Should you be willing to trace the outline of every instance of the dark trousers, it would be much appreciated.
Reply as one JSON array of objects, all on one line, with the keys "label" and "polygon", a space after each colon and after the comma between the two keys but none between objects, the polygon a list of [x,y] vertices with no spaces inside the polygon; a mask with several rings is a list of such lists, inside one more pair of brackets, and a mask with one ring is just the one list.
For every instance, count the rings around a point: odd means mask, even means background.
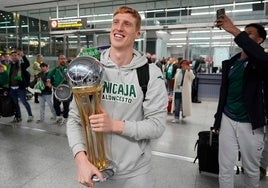
[{"label": "dark trousers", "polygon": [[34,95],[34,102],[36,103],[40,102],[38,100],[38,95],[40,94],[35,92]]},{"label": "dark trousers", "polygon": [[[40,102],[38,100],[38,97],[39,93],[35,92],[34,95],[34,102],[36,103]],[[34,75],[34,78],[37,79],[39,77],[36,75]]]},{"label": "dark trousers", "polygon": [[192,102],[197,102],[198,100],[198,89],[199,77],[198,79],[197,75],[193,81],[192,86]]},{"label": "dark trousers", "polygon": [[180,119],[180,114],[182,102],[181,93],[180,93],[180,97],[176,97],[176,94],[179,95],[178,93],[175,93],[175,97],[174,95],[175,99],[174,101],[175,105],[175,109],[174,116],[176,119]]},{"label": "dark trousers", "polygon": [[32,113],[30,104],[27,102],[26,97],[26,89],[22,89],[18,88],[19,89],[14,89],[10,88],[10,90],[9,94],[11,97],[15,105],[16,110],[15,111],[15,117],[17,118],[21,118],[21,112],[19,102],[19,99],[25,107],[28,114],[28,116],[32,116]]},{"label": "dark trousers", "polygon": [[61,108],[60,106],[62,102],[63,105],[63,116],[64,118],[68,118],[69,107],[71,100],[65,101],[59,101],[53,94],[53,106],[55,110],[57,116],[60,116],[61,114]]}]

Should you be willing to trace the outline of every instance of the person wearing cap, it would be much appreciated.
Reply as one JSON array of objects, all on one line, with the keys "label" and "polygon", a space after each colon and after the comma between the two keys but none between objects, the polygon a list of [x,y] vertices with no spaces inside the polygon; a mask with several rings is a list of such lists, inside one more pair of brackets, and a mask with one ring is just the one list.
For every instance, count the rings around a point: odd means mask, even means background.
[{"label": "person wearing cap", "polygon": [[230,18],[226,15],[222,15],[216,22],[217,27],[221,28],[234,36],[234,40],[238,46],[243,50],[231,58],[222,62],[222,77],[219,100],[216,114],[215,115],[214,130],[219,132],[219,182],[220,188],[230,188],[234,187],[234,167],[237,161],[238,151],[240,151],[244,170],[243,181],[243,187],[250,188],[255,188],[259,187],[260,170],[259,169],[264,144],[265,107],[264,102],[265,97],[264,90],[268,83],[268,56],[261,44],[265,41],[267,33],[262,25],[256,23],[252,23],[245,26],[245,30],[241,31],[238,27],[234,25]]}]

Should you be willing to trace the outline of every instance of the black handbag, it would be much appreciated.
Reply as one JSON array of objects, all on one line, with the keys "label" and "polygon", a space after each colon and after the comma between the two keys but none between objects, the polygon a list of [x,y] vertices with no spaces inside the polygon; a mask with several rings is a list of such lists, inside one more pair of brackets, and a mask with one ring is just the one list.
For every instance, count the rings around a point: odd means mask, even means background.
[{"label": "black handbag", "polygon": [[15,105],[12,99],[9,95],[1,95],[0,98],[0,115],[3,117],[10,117],[14,115],[15,113]]},{"label": "black handbag", "polygon": [[30,88],[34,89],[34,87],[36,84],[38,80],[37,76],[36,78],[35,76],[34,80],[31,81],[29,85]]}]

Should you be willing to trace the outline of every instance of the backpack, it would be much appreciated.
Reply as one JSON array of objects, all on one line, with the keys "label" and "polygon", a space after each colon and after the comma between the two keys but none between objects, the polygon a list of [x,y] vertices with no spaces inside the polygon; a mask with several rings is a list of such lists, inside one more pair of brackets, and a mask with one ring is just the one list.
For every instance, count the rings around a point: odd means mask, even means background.
[{"label": "backpack", "polygon": [[147,92],[147,88],[149,80],[149,64],[147,63],[142,66],[136,69],[139,82],[139,84],[143,92],[143,101],[145,100],[146,92]]}]

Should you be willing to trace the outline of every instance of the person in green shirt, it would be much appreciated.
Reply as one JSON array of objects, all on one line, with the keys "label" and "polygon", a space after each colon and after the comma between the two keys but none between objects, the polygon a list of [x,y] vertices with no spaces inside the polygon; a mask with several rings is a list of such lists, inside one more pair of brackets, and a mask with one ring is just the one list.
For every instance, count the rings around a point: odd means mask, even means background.
[{"label": "person in green shirt", "polygon": [[11,97],[15,105],[16,110],[15,111],[15,115],[14,119],[11,123],[18,123],[22,121],[22,115],[20,107],[20,102],[23,104],[26,110],[28,115],[28,119],[27,122],[32,122],[34,117],[33,116],[30,104],[28,102],[26,99],[26,89],[28,86],[30,78],[30,76],[27,70],[27,69],[30,65],[29,61],[23,52],[23,51],[19,50],[17,51],[12,51],[10,55],[11,63],[8,64],[7,70],[9,77],[9,94]]},{"label": "person in green shirt", "polygon": [[241,31],[237,26],[236,27],[227,15],[222,15],[216,22],[216,26],[232,34],[236,43],[242,50],[231,58],[222,62],[222,76],[219,101],[216,114],[215,115],[214,130],[219,132],[219,188],[229,188],[234,187],[234,168],[238,155],[238,151],[240,152],[244,171],[243,187],[250,188],[258,188],[260,176],[260,162],[264,145],[265,136],[264,131],[264,126],[266,122],[265,106],[266,94],[265,88],[268,84],[268,79],[267,75],[268,69],[268,55],[261,45],[266,39],[267,33],[264,27],[257,23],[252,23],[245,26],[245,30]]},{"label": "person in green shirt", "polygon": [[[68,84],[67,77],[66,78],[67,64],[66,57],[63,55],[59,55],[58,58],[58,66],[57,66],[49,72],[47,78],[46,85],[51,88],[56,88],[61,84]],[[59,125],[63,125],[66,124],[68,116],[70,101],[71,103],[71,97],[70,100],[66,100],[62,101],[58,99],[55,95],[55,91],[54,93],[53,98],[53,105],[56,112],[56,117],[57,115],[56,121]],[[61,116],[61,102],[63,105],[63,119]]]}]

